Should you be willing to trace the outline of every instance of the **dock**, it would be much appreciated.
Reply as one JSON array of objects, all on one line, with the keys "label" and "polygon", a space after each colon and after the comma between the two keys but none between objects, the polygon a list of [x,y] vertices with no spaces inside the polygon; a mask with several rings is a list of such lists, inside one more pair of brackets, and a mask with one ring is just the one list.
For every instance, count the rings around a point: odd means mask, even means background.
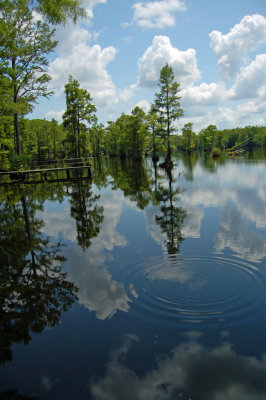
[{"label": "dock", "polygon": [[[13,183],[32,183],[55,182],[70,181],[83,179],[92,180],[91,166],[88,162],[85,166],[83,162],[77,161],[73,161],[68,165],[60,167],[53,167],[32,169],[22,170],[12,170],[0,171],[0,186],[3,185]],[[85,177],[82,172],[82,176],[71,176],[71,171],[84,171],[86,171]],[[9,182],[1,181],[1,177],[5,176],[9,176],[10,180]],[[58,172],[63,172],[61,171],[65,171],[65,176],[58,177]],[[39,175],[39,179],[32,180],[31,177],[35,175]],[[53,173],[57,173],[57,177],[55,178]]]}]

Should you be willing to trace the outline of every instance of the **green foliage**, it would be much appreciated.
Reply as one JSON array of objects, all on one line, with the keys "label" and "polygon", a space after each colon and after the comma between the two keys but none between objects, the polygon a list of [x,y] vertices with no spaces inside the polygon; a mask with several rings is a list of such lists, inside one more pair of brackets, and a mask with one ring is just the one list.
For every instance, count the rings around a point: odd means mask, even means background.
[{"label": "green foliage", "polygon": [[165,151],[164,142],[162,139],[164,125],[162,124],[154,106],[155,105],[152,105],[149,112],[146,116],[147,125],[148,131],[148,143],[149,151],[151,152],[153,159],[158,158],[158,153],[163,152]]},{"label": "green foliage", "polygon": [[244,147],[249,149],[253,147],[266,147],[266,128],[262,126],[263,127],[253,126],[247,126],[239,129],[239,127],[232,129],[228,129],[216,132],[217,134],[222,136],[223,139],[222,146],[219,146],[216,142],[217,147],[231,149],[244,143],[247,145]]},{"label": "green foliage", "polygon": [[105,133],[105,145],[107,154],[113,157],[116,156],[120,155],[121,156],[125,156],[125,150],[123,145],[121,144],[123,143],[122,136],[123,132],[124,132],[122,128],[123,125],[122,120],[122,116],[114,122],[108,121]]},{"label": "green foliage", "polygon": [[55,159],[64,156],[64,152],[63,141],[65,137],[65,134],[61,126],[59,126],[56,120],[48,121],[46,120],[36,119],[34,120],[24,120],[24,122],[21,136],[22,138],[22,144],[23,154],[27,155],[32,160],[46,160]]},{"label": "green foliage", "polygon": [[58,1],[50,0],[28,1],[36,5],[36,10],[42,14],[47,20],[53,24],[65,24],[68,19],[72,19],[76,23],[79,18],[86,17],[86,13],[82,5],[83,1],[81,0],[56,0]]},{"label": "green foliage", "polygon": [[180,101],[181,97],[177,95],[180,90],[180,84],[177,82],[175,80],[173,68],[166,63],[164,67],[161,69],[159,82],[160,92],[155,94],[155,100],[154,107],[160,118],[160,122],[163,126],[162,135],[167,141],[167,159],[169,159],[171,154],[170,141],[170,134],[176,129],[173,124],[175,121],[183,115],[183,110],[180,106]]},{"label": "green foliage", "polygon": [[132,111],[131,115],[122,114],[115,122],[109,122],[106,131],[105,139],[106,147],[106,151],[110,156],[131,157],[135,159],[141,159],[144,153],[147,144],[148,128],[145,112],[139,107],[135,107]]},{"label": "green foliage", "polygon": [[239,128],[220,130],[219,131],[215,125],[210,125],[206,128],[201,130],[198,135],[197,135],[191,131],[192,126],[191,122],[184,125],[181,136],[176,136],[174,140],[175,148],[188,151],[199,149],[211,153],[212,149],[216,148],[220,151],[226,149],[230,150],[241,149],[250,149],[256,147],[266,147],[266,127],[248,126],[243,128]]},{"label": "green foliage", "polygon": [[[72,155],[81,157],[82,152],[85,156],[86,152],[86,131],[87,133],[86,125],[82,122],[86,122],[87,124],[96,123],[97,121],[95,114],[97,108],[91,103],[92,99],[89,92],[87,90],[80,88],[79,82],[70,75],[68,82],[65,86],[66,104],[66,110],[63,115],[64,127],[69,133],[69,141],[73,146],[72,151]],[[80,140],[83,135],[82,142]],[[83,144],[81,149],[81,143]]]},{"label": "green foliage", "polygon": [[210,125],[206,128],[201,130],[198,136],[199,136],[199,145],[204,151],[208,151],[210,152],[213,147],[214,147],[216,135],[217,135],[217,127],[214,125]]},{"label": "green foliage", "polygon": [[193,150],[195,147],[196,134],[192,131],[192,128],[193,124],[191,123],[186,123],[182,129],[183,141],[183,148],[187,151],[189,152]]},{"label": "green foliage", "polygon": [[1,9],[0,24],[0,70],[2,82],[0,98],[8,97],[8,106],[5,115],[13,114],[17,154],[21,154],[19,122],[19,115],[24,115],[29,112],[39,96],[48,96],[52,93],[48,88],[47,84],[51,78],[46,72],[48,62],[46,55],[52,52],[57,43],[51,39],[54,33],[47,24],[33,17],[32,11],[28,8],[27,1],[23,0],[6,0],[0,2]]},{"label": "green foliage", "polygon": [[1,116],[0,121],[0,169],[8,169],[10,165],[9,160],[9,156],[14,148],[13,132],[12,127],[12,121],[10,121],[10,117],[6,116]]},{"label": "green foliage", "polygon": [[146,143],[147,131],[147,125],[145,119],[145,113],[140,107],[136,107],[132,110],[132,114],[129,118],[127,137],[126,136],[127,144],[127,153],[135,159],[140,159],[143,155]]},{"label": "green foliage", "polygon": [[90,150],[89,152],[94,156],[100,157],[99,156],[105,153],[105,142],[104,144],[105,136],[105,130],[103,124],[94,124],[89,130],[89,144]]}]

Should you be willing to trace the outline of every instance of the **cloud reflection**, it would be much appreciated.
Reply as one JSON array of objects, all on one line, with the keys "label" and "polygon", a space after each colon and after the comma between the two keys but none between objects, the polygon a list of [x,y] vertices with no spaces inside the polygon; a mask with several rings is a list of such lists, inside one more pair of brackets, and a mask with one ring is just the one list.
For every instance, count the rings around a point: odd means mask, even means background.
[{"label": "cloud reflection", "polygon": [[110,318],[119,310],[125,312],[129,310],[129,304],[130,300],[125,291],[123,284],[112,279],[112,275],[108,272],[107,267],[99,268],[99,262],[94,263],[94,260],[104,260],[104,256],[99,254],[93,254],[93,252],[85,253],[77,247],[76,247],[67,252],[69,266],[68,271],[69,277],[78,285],[79,289],[78,295],[79,303],[85,306],[88,310],[96,312],[96,317],[102,320]]},{"label": "cloud reflection", "polygon": [[89,249],[85,252],[78,246],[72,247],[68,247],[67,251],[68,265],[68,276],[75,282],[79,288],[78,296],[79,298],[79,303],[83,305],[88,309],[96,312],[96,317],[101,320],[112,317],[118,310],[125,312],[129,310],[129,304],[130,300],[125,291],[123,284],[112,279],[107,267],[103,266],[110,256],[109,252],[113,250],[115,246],[125,246],[127,243],[125,237],[117,232],[116,228],[121,215],[123,211],[123,198],[121,193],[117,191],[113,192],[103,193],[99,202],[104,208],[104,218],[99,235],[93,239],[92,244]]},{"label": "cloud reflection", "polygon": [[238,356],[229,342],[224,342],[215,348],[209,349],[196,341],[197,336],[192,335],[190,340],[179,345],[170,352],[167,357],[163,356],[159,358],[153,370],[146,372],[145,376],[140,376],[133,370],[126,366],[119,356],[121,353],[125,358],[125,353],[137,339],[128,337],[121,347],[124,351],[117,350],[112,356],[106,367],[105,377],[91,383],[90,389],[94,399],[109,400],[174,400],[178,399],[217,400],[256,400],[266,400],[266,354],[259,361],[256,357]]},{"label": "cloud reflection", "polygon": [[230,207],[222,209],[222,215],[220,227],[215,238],[214,247],[219,253],[226,248],[232,249],[237,256],[243,259],[258,263],[266,256],[266,245],[265,240],[254,232],[248,231],[244,223],[241,213],[237,209]]},{"label": "cloud reflection", "polygon": [[[207,175],[201,169],[195,168],[193,183],[188,183],[181,197],[181,205],[187,212],[187,216],[182,233],[185,237],[200,238],[200,233],[201,225],[204,218],[208,218],[206,209],[213,208],[221,209],[220,225],[214,243],[214,249],[220,253],[228,247],[239,257],[256,263],[260,262],[266,256],[266,242],[262,235],[258,231],[266,228],[266,195],[265,164],[253,164],[229,162],[219,167],[215,175],[211,174]],[[255,224],[256,230],[251,227],[251,224]],[[190,221],[190,229],[186,226]]]},{"label": "cloud reflection", "polygon": [[193,278],[194,272],[193,270],[189,269],[185,266],[182,258],[177,257],[170,259],[166,257],[161,257],[157,259],[152,259],[153,261],[151,265],[147,265],[145,269],[145,274],[149,280],[162,280],[175,282],[179,282],[183,284]]},{"label": "cloud reflection", "polygon": [[[84,252],[76,243],[76,227],[75,220],[70,217],[69,205],[66,203],[59,205],[55,210],[54,205],[43,212],[42,216],[45,222],[45,232],[51,236],[72,242],[66,249],[67,267],[69,279],[77,284],[79,289],[78,296],[79,303],[83,305],[91,311],[95,311],[97,318],[102,319],[111,318],[118,310],[123,311],[128,311],[130,300],[125,291],[123,284],[114,280],[104,264],[111,260],[110,252],[117,246],[125,246],[127,242],[124,236],[117,231],[117,225],[123,210],[124,198],[120,191],[101,192],[101,197],[98,202],[98,206],[103,206],[104,210],[104,217],[100,232],[97,237],[92,239],[92,245]],[[130,291],[134,292],[133,286]]]}]

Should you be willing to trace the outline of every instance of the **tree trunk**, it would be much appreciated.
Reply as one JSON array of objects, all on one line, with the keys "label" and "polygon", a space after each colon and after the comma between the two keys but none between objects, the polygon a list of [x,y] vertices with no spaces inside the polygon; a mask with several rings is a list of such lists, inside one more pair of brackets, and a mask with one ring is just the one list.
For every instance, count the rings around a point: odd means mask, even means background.
[{"label": "tree trunk", "polygon": [[21,150],[20,135],[19,128],[18,113],[16,107],[17,107],[18,99],[18,93],[15,75],[16,69],[16,59],[14,56],[12,59],[12,68],[13,76],[12,80],[13,84],[13,98],[15,107],[15,111],[13,115],[14,119],[14,132],[16,141],[16,145],[17,155],[20,156],[21,156]]},{"label": "tree trunk", "polygon": [[78,143],[77,147],[78,151],[78,158],[80,158],[80,129],[78,125]]},{"label": "tree trunk", "polygon": [[14,114],[14,126],[16,142],[17,155],[20,156],[21,156],[21,149],[20,136],[19,125],[18,118],[18,114],[16,111]]},{"label": "tree trunk", "polygon": [[167,89],[167,145],[168,145],[166,161],[167,163],[171,161],[171,156],[170,139],[170,120],[169,103],[169,94]]}]

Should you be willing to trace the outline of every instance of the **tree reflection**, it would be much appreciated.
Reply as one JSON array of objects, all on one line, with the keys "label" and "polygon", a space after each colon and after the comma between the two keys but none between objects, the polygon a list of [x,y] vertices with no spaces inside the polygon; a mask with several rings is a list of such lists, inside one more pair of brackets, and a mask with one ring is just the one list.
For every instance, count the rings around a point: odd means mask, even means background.
[{"label": "tree reflection", "polygon": [[40,231],[44,222],[35,218],[35,211],[34,202],[29,206],[26,197],[22,196],[20,203],[0,203],[0,292],[0,363],[12,359],[12,352],[10,348],[13,342],[27,344],[31,339],[31,331],[39,334],[47,325],[52,327],[60,322],[61,313],[69,308],[76,298],[77,287],[67,280],[67,275],[62,270],[62,264],[65,260],[61,252],[61,243],[54,243]]},{"label": "tree reflection", "polygon": [[206,154],[203,154],[200,159],[200,162],[201,166],[209,172],[211,173],[215,173],[217,170],[217,161],[213,159],[210,155]]},{"label": "tree reflection", "polygon": [[143,210],[149,203],[151,199],[151,179],[149,178],[148,171],[144,164],[143,160],[139,160],[123,159],[124,160],[114,159],[110,165],[110,172],[114,179],[113,186],[113,190],[118,188],[122,190],[125,196],[130,198],[130,200],[135,201],[138,207]]},{"label": "tree reflection", "polygon": [[35,396],[31,397],[33,396],[28,397],[30,396],[21,395],[17,393],[17,390],[10,390],[0,393],[0,400],[38,400],[38,397]]},{"label": "tree reflection", "polygon": [[107,186],[108,168],[107,164],[106,159],[101,157],[98,157],[93,159],[92,178],[94,184],[100,189],[107,187]]},{"label": "tree reflection", "polygon": [[183,164],[185,169],[184,171],[184,175],[187,180],[192,182],[194,178],[193,176],[193,172],[197,161],[197,155],[194,151],[193,153],[184,152],[182,155]]},{"label": "tree reflection", "polygon": [[71,215],[76,221],[77,237],[77,243],[82,247],[83,251],[91,245],[91,239],[95,237],[99,234],[100,230],[100,226],[104,219],[103,214],[104,210],[102,206],[97,205],[96,202],[102,197],[93,193],[91,186],[85,181],[78,181],[77,183],[73,184],[70,195]]},{"label": "tree reflection", "polygon": [[180,244],[184,239],[181,230],[187,212],[181,207],[176,207],[177,196],[180,192],[180,188],[174,189],[173,186],[174,181],[173,176],[173,168],[166,168],[164,176],[158,171],[157,160],[153,161],[151,168],[148,167],[142,159],[138,161],[125,159],[112,158],[107,161],[107,167],[109,175],[114,179],[110,182],[113,190],[119,189],[123,191],[124,195],[134,201],[139,209],[143,210],[151,203],[155,206],[160,206],[161,214],[155,216],[156,223],[160,226],[162,233],[167,234],[166,246],[169,254],[174,254],[178,253]]},{"label": "tree reflection", "polygon": [[167,235],[166,245],[168,254],[175,254],[179,252],[179,248],[180,244],[184,239],[181,230],[184,220],[186,216],[186,211],[182,207],[178,207],[174,204],[177,200],[177,196],[180,192],[179,188],[173,190],[173,182],[172,169],[167,169],[166,172],[168,180],[168,187],[159,187],[156,197],[160,201],[161,205],[160,209],[161,211],[161,215],[156,215],[155,218],[156,223],[160,226],[162,232]]}]

